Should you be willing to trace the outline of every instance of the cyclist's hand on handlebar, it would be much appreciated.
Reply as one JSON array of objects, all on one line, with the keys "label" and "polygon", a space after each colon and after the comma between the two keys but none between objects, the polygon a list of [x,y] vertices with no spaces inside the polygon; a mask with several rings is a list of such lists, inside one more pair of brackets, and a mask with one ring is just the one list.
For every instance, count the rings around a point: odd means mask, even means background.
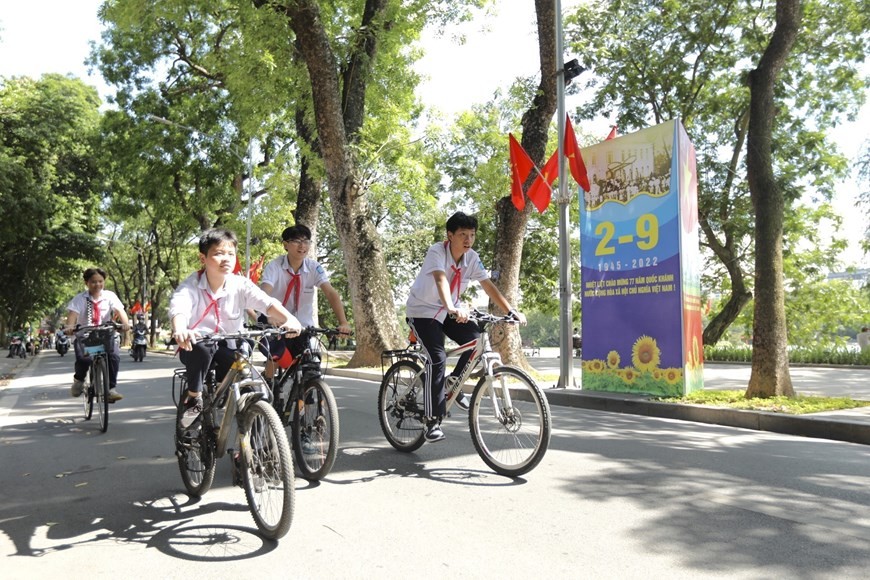
[{"label": "cyclist's hand on handlebar", "polygon": [[525,326],[527,322],[526,316],[522,313],[514,309],[511,309],[508,314],[513,317],[519,321],[520,325]]},{"label": "cyclist's hand on handlebar", "polygon": [[340,324],[337,328],[341,336],[349,336],[352,334],[352,330],[349,324],[345,323],[346,324]]},{"label": "cyclist's hand on handlebar", "polygon": [[184,350],[190,351],[193,347],[193,345],[196,341],[197,336],[196,332],[187,328],[175,330],[172,335],[179,347]]},{"label": "cyclist's hand on handlebar", "polygon": [[296,336],[302,333],[302,327],[298,320],[295,317],[291,320],[289,320],[280,325],[279,328],[281,330],[287,335]]},{"label": "cyclist's hand on handlebar", "polygon": [[453,318],[459,323],[466,323],[469,319],[469,311],[464,308],[456,308],[449,312],[449,315]]}]

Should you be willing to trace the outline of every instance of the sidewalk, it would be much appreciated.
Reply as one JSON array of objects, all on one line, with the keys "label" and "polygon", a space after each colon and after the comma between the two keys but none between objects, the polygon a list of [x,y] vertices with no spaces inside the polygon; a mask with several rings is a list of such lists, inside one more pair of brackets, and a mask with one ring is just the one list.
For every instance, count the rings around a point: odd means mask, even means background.
[{"label": "sidewalk", "polygon": [[[701,405],[675,404],[652,401],[647,395],[585,391],[579,388],[557,389],[552,385],[541,384],[551,405],[651,416],[811,437],[836,440],[870,445],[870,407],[797,416],[778,413],[738,410]],[[858,400],[870,400],[870,368],[803,366],[791,366],[790,372],[795,390],[801,395],[848,397]],[[746,389],[751,372],[751,365],[745,364],[708,363],[704,366],[705,389]],[[560,367],[557,349],[544,348],[539,357],[531,357],[527,360],[538,371],[549,374],[558,374]],[[380,369],[329,369],[326,374],[377,381],[381,380]],[[581,378],[579,360],[573,360],[575,380],[579,383]]]},{"label": "sidewalk", "polygon": [[30,356],[24,359],[18,357],[12,358],[7,358],[8,353],[8,349],[0,351],[0,387],[6,386],[9,382],[7,378],[21,372],[24,369],[32,362],[33,358]]},{"label": "sidewalk", "polygon": [[[542,384],[551,405],[651,416],[818,438],[830,439],[870,445],[870,407],[797,416],[777,413],[737,410],[707,406],[654,402],[644,395],[584,391],[578,388],[557,389],[550,385]],[[858,400],[870,400],[870,368],[793,366],[790,371],[795,390],[802,395],[835,396],[848,396]],[[752,369],[749,364],[723,364],[711,363],[704,366],[705,389],[745,389]],[[0,359],[0,394],[11,382],[4,377],[22,373],[33,361],[33,357],[9,359],[2,355]],[[530,364],[539,371],[550,374],[559,373],[558,349],[542,349],[542,356],[529,358]],[[381,369],[345,369],[327,368],[326,374],[381,382]],[[579,360],[574,360],[575,380],[580,381]],[[148,354],[164,354],[163,350],[153,350]],[[52,351],[38,356],[58,356]]]}]

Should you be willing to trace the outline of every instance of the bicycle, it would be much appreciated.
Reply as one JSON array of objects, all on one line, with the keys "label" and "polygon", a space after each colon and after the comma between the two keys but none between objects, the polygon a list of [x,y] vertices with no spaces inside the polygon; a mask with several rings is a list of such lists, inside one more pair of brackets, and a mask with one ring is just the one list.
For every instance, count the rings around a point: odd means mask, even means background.
[{"label": "bicycle", "polygon": [[[295,501],[295,482],[292,459],[285,431],[271,404],[271,391],[263,378],[253,365],[251,339],[282,334],[280,330],[244,331],[233,333],[202,335],[199,340],[215,342],[234,340],[239,341],[233,365],[221,382],[217,385],[213,368],[209,371],[203,390],[203,411],[187,429],[180,423],[185,412],[186,369],[176,369],[173,378],[173,395],[177,410],[175,434],[176,453],[183,483],[191,496],[200,497],[209,490],[214,480],[217,459],[230,452],[233,469],[233,484],[243,487],[253,520],[263,536],[269,539],[279,539],[289,531],[293,516]],[[236,439],[234,450],[228,448],[229,436],[235,421]]]},{"label": "bicycle", "polygon": [[307,327],[299,335],[307,345],[304,351],[276,376],[273,382],[273,405],[285,425],[291,427],[291,443],[297,467],[304,478],[310,481],[318,481],[327,475],[333,467],[337,454],[339,438],[339,420],[337,403],[331,390],[322,377],[319,334],[329,338],[340,335],[338,329]]},{"label": "bicycle", "polygon": [[[474,310],[468,319],[478,323],[481,332],[480,337],[447,352],[448,357],[472,350],[471,357],[457,380],[448,376],[446,384],[447,408],[449,412],[465,382],[482,366],[483,374],[473,389],[468,412],[470,430],[475,448],[483,461],[497,473],[512,477],[527,473],[539,464],[548,448],[551,434],[551,414],[547,400],[540,388],[528,374],[514,366],[502,365],[500,355],[491,349],[488,327],[493,324],[515,324],[519,321],[511,315],[497,316]],[[402,350],[385,351],[382,355],[382,367],[388,359],[391,364],[385,373],[378,394],[378,416],[383,433],[393,448],[403,452],[412,452],[423,446],[426,423],[423,399],[426,355],[419,346],[414,345]]]},{"label": "bicycle", "polygon": [[108,426],[110,379],[108,363],[108,353],[113,350],[116,339],[116,331],[119,326],[114,322],[110,321],[99,325],[78,327],[75,331],[76,339],[82,341],[83,349],[92,359],[85,382],[85,389],[81,397],[82,401],[85,420],[91,420],[95,403],[98,411],[100,431],[106,433]]}]

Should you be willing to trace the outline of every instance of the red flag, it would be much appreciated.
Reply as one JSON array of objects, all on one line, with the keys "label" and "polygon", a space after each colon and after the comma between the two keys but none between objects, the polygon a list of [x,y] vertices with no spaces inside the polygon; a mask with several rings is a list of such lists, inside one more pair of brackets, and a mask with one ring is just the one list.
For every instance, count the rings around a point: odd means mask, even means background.
[{"label": "red flag", "polygon": [[586,168],[578,145],[576,140],[576,136],[570,120],[570,117],[566,115],[566,121],[564,145],[564,151],[567,158],[571,173],[575,181],[586,191],[591,191]]},{"label": "red flag", "polygon": [[233,274],[238,274],[242,271],[242,267],[240,263],[238,255],[236,255],[236,262],[233,270]]},{"label": "red flag", "polygon": [[518,211],[522,211],[525,206],[525,201],[523,193],[522,186],[534,165],[534,164],[526,152],[516,140],[512,134],[509,134],[509,146],[512,184],[511,185],[511,199]]},{"label": "red flag", "polygon": [[617,126],[612,126],[611,130],[607,137],[606,136],[605,140],[610,140],[616,138],[618,135],[617,130]]},{"label": "red flag", "polygon": [[263,266],[265,258],[265,255],[262,255],[260,259],[254,262],[249,269],[248,276],[254,284],[257,284],[262,273]]},{"label": "red flag", "polygon": [[558,175],[558,151],[555,151],[545,165],[542,172],[537,177],[530,188],[527,194],[529,198],[536,207],[540,214],[544,212],[550,204],[552,192],[550,186]]},{"label": "red flag", "polygon": [[138,299],[133,306],[131,308],[131,314],[135,314],[142,311],[142,307],[140,302]]}]

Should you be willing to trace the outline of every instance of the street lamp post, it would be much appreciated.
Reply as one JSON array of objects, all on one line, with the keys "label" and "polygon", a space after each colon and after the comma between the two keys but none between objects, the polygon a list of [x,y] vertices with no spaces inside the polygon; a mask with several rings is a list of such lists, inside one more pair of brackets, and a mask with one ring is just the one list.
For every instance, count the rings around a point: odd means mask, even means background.
[{"label": "street lamp post", "polygon": [[[253,190],[252,186],[253,178],[253,139],[250,139],[248,146],[247,153],[245,157],[239,154],[235,147],[230,146],[229,151],[247,168],[248,174],[248,178],[243,189],[247,196],[246,220],[245,271],[245,276],[249,272],[251,257],[250,249],[252,233],[252,204]],[[147,118],[152,121],[169,126],[182,129],[213,141],[220,142],[217,138],[202,132],[195,128],[175,122],[153,114],[148,114]]]}]

